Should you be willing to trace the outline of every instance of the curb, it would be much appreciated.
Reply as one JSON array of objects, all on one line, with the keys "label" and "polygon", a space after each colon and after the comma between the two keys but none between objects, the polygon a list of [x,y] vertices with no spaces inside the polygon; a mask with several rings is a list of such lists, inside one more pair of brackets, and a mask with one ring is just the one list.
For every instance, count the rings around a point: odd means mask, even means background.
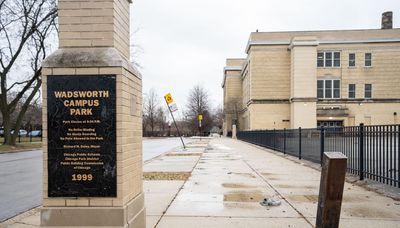
[{"label": "curb", "polygon": [[3,154],[17,153],[22,152],[26,152],[40,150],[42,149],[42,147],[38,147],[38,148],[22,149],[23,150],[8,151],[0,152],[0,155]]}]

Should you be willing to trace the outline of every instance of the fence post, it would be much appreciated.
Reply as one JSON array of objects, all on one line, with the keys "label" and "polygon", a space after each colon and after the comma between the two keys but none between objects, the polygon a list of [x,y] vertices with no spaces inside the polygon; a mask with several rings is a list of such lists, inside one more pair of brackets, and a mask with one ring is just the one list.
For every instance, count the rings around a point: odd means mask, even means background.
[{"label": "fence post", "polygon": [[360,180],[364,180],[364,124],[362,123],[360,123],[359,128],[359,174]]},{"label": "fence post", "polygon": [[286,154],[286,128],[284,128],[283,132],[284,130],[284,136],[283,149],[283,153]]},{"label": "fence post", "polygon": [[323,156],[325,148],[325,131],[324,126],[321,126],[320,139],[320,163],[322,167],[323,160]]},{"label": "fence post", "polygon": [[347,162],[347,158],[344,154],[337,152],[330,152],[328,153],[324,153],[323,160],[323,164],[321,174],[319,193],[317,212],[316,224],[316,228],[324,228],[339,227],[340,216],[344,185],[345,181],[346,170]]},{"label": "fence post", "polygon": [[21,135],[19,131],[18,132],[18,140],[20,144],[21,142]]},{"label": "fence post", "polygon": [[299,127],[299,149],[298,147],[299,151],[299,155],[298,153],[299,159],[300,161],[302,158],[302,144],[301,146],[302,142],[302,134],[301,127]]},{"label": "fence post", "polygon": [[30,125],[30,130],[29,135],[30,133],[29,138],[30,136],[30,142],[32,142],[32,125]]}]

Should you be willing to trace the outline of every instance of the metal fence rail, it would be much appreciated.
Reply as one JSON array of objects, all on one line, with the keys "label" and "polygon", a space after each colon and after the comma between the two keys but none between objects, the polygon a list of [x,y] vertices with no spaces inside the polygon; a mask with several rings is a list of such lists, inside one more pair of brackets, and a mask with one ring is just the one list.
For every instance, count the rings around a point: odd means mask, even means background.
[{"label": "metal fence rail", "polygon": [[347,172],[360,176],[360,180],[366,178],[400,188],[400,125],[390,125],[368,126],[361,124],[358,126],[347,127],[302,129],[264,130],[244,131],[239,131],[237,135],[238,139],[254,144],[271,149],[303,159],[318,163],[322,163],[322,158],[323,152],[341,152],[348,157],[347,164]]}]

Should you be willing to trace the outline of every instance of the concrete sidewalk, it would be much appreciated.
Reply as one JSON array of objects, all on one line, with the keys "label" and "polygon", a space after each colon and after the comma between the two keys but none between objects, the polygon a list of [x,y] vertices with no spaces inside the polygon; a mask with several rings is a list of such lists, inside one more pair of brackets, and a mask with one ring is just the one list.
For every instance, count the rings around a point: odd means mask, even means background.
[{"label": "concrete sidewalk", "polygon": [[[240,141],[224,138],[217,138],[212,140],[206,139],[190,143],[186,151],[180,150],[172,152],[156,158],[146,163],[144,167],[144,190],[146,195],[147,227],[183,227],[187,228],[202,227],[313,227],[316,215],[320,172],[286,158]],[[400,227],[400,202],[346,182],[342,208],[341,227]],[[29,215],[21,217],[2,225],[8,227],[37,227],[39,223],[39,213],[34,211]],[[264,207],[258,203],[267,197],[273,197],[281,200],[282,204],[278,206]]]}]

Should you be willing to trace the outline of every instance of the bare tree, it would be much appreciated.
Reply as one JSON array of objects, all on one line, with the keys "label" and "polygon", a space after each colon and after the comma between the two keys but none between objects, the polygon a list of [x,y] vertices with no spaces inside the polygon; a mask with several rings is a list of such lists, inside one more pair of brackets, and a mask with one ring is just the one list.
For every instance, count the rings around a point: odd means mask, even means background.
[{"label": "bare tree", "polygon": [[225,102],[224,111],[224,112],[226,115],[230,115],[232,119],[232,124],[236,125],[238,129],[239,127],[239,114],[241,109],[239,108],[241,107],[239,98],[231,98],[231,99]]},{"label": "bare tree", "polygon": [[168,124],[167,121],[167,112],[164,108],[160,107],[158,107],[157,111],[157,115],[156,120],[158,127],[159,130],[164,136],[166,132],[165,133]]},{"label": "bare tree", "polygon": [[[38,96],[35,100],[30,103],[22,121],[21,128],[28,129],[31,127],[34,129],[41,129],[42,121],[42,109],[40,101],[40,97]],[[21,109],[25,103],[27,98],[25,95],[18,103],[15,108],[15,113],[20,113]],[[9,120],[14,124],[17,120],[18,116],[16,115],[12,115]],[[10,100],[14,99],[17,94],[17,92],[13,92],[8,95],[8,96]],[[0,117],[0,121],[2,124],[3,120],[1,114]]]},{"label": "bare tree", "polygon": [[144,105],[144,120],[150,128],[151,132],[151,136],[154,136],[154,132],[157,122],[157,112],[159,107],[159,103],[160,101],[158,95],[155,91],[154,89],[150,89],[150,90],[146,97],[145,96]]},{"label": "bare tree", "polygon": [[[56,0],[0,0],[0,92],[0,111],[3,117],[3,121],[5,140],[3,144],[14,145],[25,114],[30,104],[36,97],[41,85],[41,61],[46,58],[49,47],[46,42],[48,38],[55,28],[55,22],[57,15]],[[16,96],[10,100],[9,94],[16,91]],[[23,101],[18,113],[16,111],[17,105]],[[16,116],[15,121],[12,121],[12,116]],[[15,129],[12,135],[10,133],[12,129]],[[29,63],[27,66],[23,64]],[[24,69],[23,71],[19,67]]]},{"label": "bare tree", "polygon": [[224,113],[222,105],[221,104],[214,110],[213,114],[214,124],[220,129],[222,129],[223,121],[223,117]]},{"label": "bare tree", "polygon": [[136,28],[132,33],[131,31],[130,42],[131,42],[130,47],[130,57],[132,65],[139,69],[142,69],[142,65],[139,63],[138,59],[140,59],[140,57],[144,52],[144,50],[141,45],[138,45],[136,41],[135,36],[139,33],[140,29],[138,28]]},{"label": "bare tree", "polygon": [[[212,126],[212,119],[210,113],[210,109],[209,96],[206,90],[200,85],[195,85],[189,93],[186,110],[186,115],[190,127],[194,132],[197,128],[199,132],[207,132]],[[202,125],[200,128],[198,118],[199,114],[203,116]]]}]

